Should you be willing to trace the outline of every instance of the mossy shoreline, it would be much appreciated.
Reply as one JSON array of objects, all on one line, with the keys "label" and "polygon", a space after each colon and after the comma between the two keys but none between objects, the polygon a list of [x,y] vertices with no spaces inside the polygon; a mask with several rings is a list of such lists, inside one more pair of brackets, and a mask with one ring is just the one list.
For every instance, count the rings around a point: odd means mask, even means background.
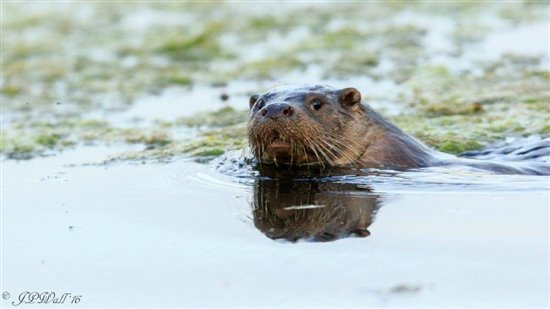
[{"label": "mossy shoreline", "polygon": [[[28,159],[86,145],[143,145],[142,150],[122,153],[110,159],[127,161],[171,158],[183,155],[201,158],[210,158],[245,147],[247,111],[228,107],[170,120],[142,119],[130,124],[114,121],[96,114],[123,114],[134,108],[141,97],[161,95],[166,88],[175,87],[190,91],[198,86],[212,92],[227,91],[227,96],[242,98],[242,107],[247,106],[246,95],[265,91],[265,84],[304,83],[344,83],[363,92],[367,104],[373,99],[391,102],[398,111],[386,116],[405,131],[437,150],[454,154],[478,149],[509,137],[550,136],[550,77],[547,54],[506,53],[474,62],[465,55],[493,35],[546,21],[548,5],[534,0],[496,5],[486,3],[458,2],[435,6],[426,2],[382,4],[378,3],[306,4],[284,4],[271,11],[269,4],[259,4],[244,10],[239,3],[135,3],[128,5],[89,2],[66,4],[49,4],[1,3],[6,17],[2,21],[4,45],[3,53],[4,63],[0,88],[3,121],[0,154],[3,159]],[[366,78],[374,85],[388,83],[394,85],[376,98],[369,97],[372,89],[362,83]],[[203,104],[199,98],[181,105]],[[432,18],[434,9],[444,20]],[[245,82],[246,90],[234,85]],[[223,16],[240,16],[230,20]],[[432,42],[439,35],[441,42]]]}]

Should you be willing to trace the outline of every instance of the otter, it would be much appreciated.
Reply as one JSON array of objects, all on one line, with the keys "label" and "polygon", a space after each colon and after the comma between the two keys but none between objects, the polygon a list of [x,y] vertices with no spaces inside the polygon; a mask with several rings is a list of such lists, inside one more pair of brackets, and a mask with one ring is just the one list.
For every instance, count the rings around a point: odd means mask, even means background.
[{"label": "otter", "polygon": [[516,166],[510,163],[502,163],[460,158],[431,149],[403,131],[362,101],[361,93],[355,88],[336,89],[326,85],[305,85],[297,87],[277,87],[263,94],[251,95],[250,100],[250,116],[247,130],[249,142],[252,153],[259,163],[277,166],[306,166],[376,168],[404,169],[457,164],[461,164],[502,174],[550,175],[550,166]]}]

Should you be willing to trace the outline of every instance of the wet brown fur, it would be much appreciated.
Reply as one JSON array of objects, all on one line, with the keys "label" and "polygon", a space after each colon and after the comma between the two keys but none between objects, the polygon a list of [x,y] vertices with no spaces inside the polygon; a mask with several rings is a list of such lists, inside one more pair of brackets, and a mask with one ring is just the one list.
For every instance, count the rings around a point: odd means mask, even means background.
[{"label": "wet brown fur", "polygon": [[[392,124],[368,106],[361,103],[359,92],[352,88],[338,90],[325,86],[308,86],[300,88],[286,88],[273,90],[261,96],[251,98],[251,118],[248,128],[249,141],[253,154],[261,163],[298,165],[303,164],[316,164],[326,166],[399,167],[420,167],[429,165],[433,159],[430,150]],[[275,120],[263,119],[260,111],[277,102],[287,104],[294,108],[294,117],[282,117]],[[290,143],[290,151],[282,152],[269,148],[273,135]],[[320,98],[324,100],[322,108],[327,109],[322,114],[309,108],[307,104],[313,98]],[[265,106],[259,109],[255,103],[262,100]]]}]

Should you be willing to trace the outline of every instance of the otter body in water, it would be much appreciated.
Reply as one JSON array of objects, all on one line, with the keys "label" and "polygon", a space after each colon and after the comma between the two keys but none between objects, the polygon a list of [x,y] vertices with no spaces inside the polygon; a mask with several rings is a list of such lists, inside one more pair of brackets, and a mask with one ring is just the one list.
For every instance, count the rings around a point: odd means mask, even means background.
[{"label": "otter body in water", "polygon": [[250,119],[248,127],[249,144],[256,159],[263,164],[292,165],[348,166],[370,168],[416,168],[442,165],[461,164],[505,174],[521,174],[550,175],[550,168],[544,166],[536,167],[523,167],[485,161],[458,158],[432,150],[404,132],[370,107],[362,103],[360,92],[354,88],[335,89],[327,86],[315,85],[309,86],[276,88],[260,95],[253,95],[250,99]]}]

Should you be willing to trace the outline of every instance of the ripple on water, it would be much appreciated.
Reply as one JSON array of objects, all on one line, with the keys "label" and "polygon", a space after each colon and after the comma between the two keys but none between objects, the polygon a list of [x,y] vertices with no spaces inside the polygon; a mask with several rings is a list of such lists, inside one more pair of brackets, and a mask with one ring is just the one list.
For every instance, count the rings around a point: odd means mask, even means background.
[{"label": "ripple on water", "polygon": [[[245,183],[253,183],[259,179],[272,178],[293,179],[297,181],[346,183],[361,186],[368,186],[378,191],[386,193],[419,193],[445,191],[473,191],[480,192],[484,191],[515,192],[521,191],[540,192],[547,192],[550,188],[550,177],[542,176],[514,175],[501,175],[482,170],[460,165],[440,167],[433,167],[400,171],[393,170],[341,168],[328,170],[300,169],[290,169],[281,171],[264,167],[254,166],[254,160],[242,157],[240,153],[231,153],[212,162],[218,171],[232,177],[235,181]],[[520,140],[516,139],[496,144],[481,151],[464,154],[469,158],[474,159],[509,162],[517,165],[546,164],[550,159],[550,138],[531,137]],[[259,168],[263,170],[263,176],[258,172]]]}]

